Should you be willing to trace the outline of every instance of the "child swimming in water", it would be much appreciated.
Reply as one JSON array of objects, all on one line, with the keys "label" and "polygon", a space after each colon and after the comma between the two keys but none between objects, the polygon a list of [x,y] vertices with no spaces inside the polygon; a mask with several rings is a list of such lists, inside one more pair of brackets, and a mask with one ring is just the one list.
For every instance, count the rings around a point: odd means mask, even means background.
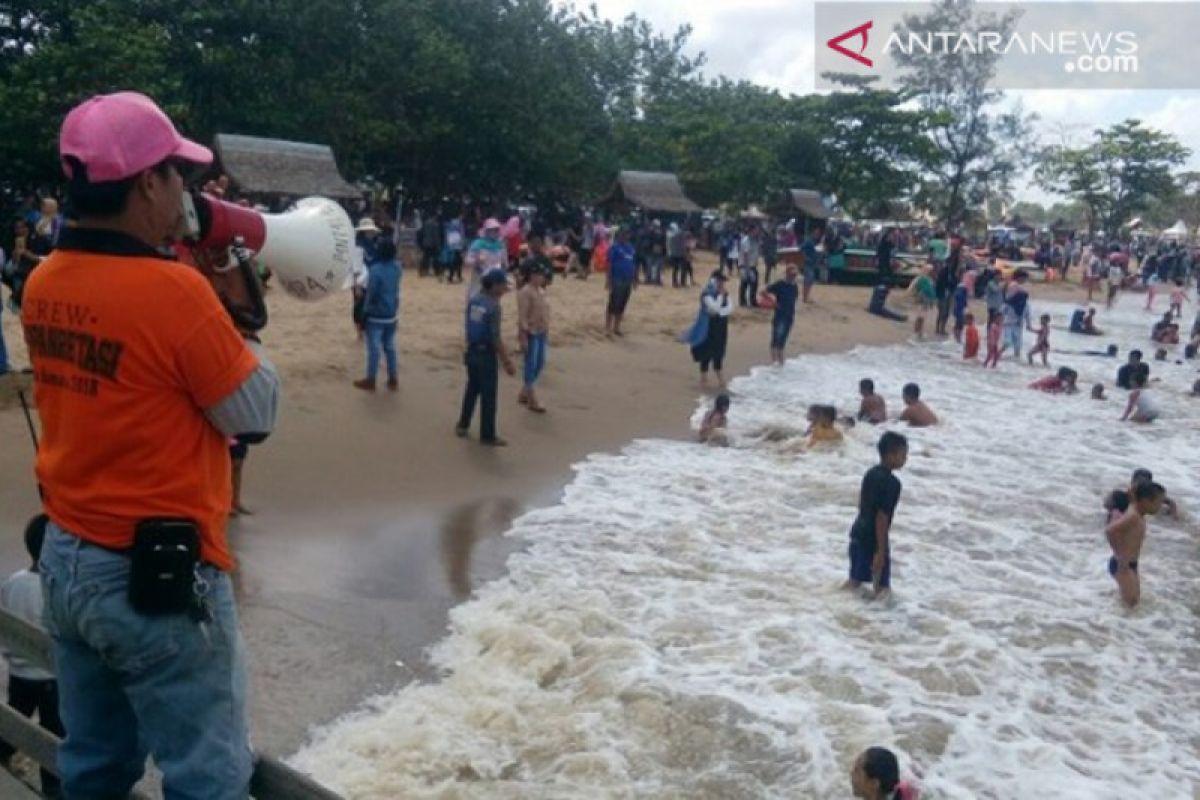
[{"label": "child swimming in water", "polygon": [[1076,371],[1067,367],[1061,367],[1055,375],[1046,376],[1030,384],[1029,388],[1049,393],[1056,394],[1062,393],[1073,394],[1078,391],[1076,385],[1078,375]]},{"label": "child swimming in water", "polygon": [[1138,568],[1140,554],[1147,530],[1145,515],[1157,513],[1162,506],[1165,492],[1162,486],[1152,481],[1144,481],[1133,486],[1130,506],[1125,512],[1111,521],[1106,527],[1105,532],[1113,554],[1108,563],[1108,572],[1117,582],[1122,600],[1129,609],[1135,607],[1140,599],[1140,583]]},{"label": "child swimming in water", "polygon": [[1091,399],[1096,400],[1106,400],[1105,389],[1104,385],[1101,383],[1095,383],[1091,390]]},{"label": "child swimming in water", "polygon": [[900,781],[898,760],[890,750],[880,747],[871,747],[858,756],[851,770],[851,786],[854,797],[863,800],[917,800],[918,792],[910,783]]},{"label": "child swimming in water", "polygon": [[857,416],[858,420],[876,424],[884,422],[887,418],[886,403],[883,397],[876,393],[874,383],[870,378],[860,380],[859,388],[861,399],[860,407]]},{"label": "child swimming in water", "polygon": [[700,443],[727,444],[727,436],[725,430],[727,423],[727,416],[730,405],[730,398],[728,394],[722,393],[715,398],[713,408],[707,413],[702,422],[699,432],[699,439]]},{"label": "child swimming in water", "polygon": [[823,405],[811,405],[808,414],[811,425],[808,434],[808,445],[810,446],[820,443],[840,443],[843,439],[843,434],[835,426],[837,413],[835,406]]}]

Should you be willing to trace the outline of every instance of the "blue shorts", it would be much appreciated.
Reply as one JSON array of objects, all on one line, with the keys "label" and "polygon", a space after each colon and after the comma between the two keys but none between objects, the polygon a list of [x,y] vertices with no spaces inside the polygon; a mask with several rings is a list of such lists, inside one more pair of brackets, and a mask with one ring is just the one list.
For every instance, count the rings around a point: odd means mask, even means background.
[{"label": "blue shorts", "polygon": [[[1111,577],[1115,578],[1118,572],[1119,567],[1119,563],[1115,556],[1110,558],[1108,564],[1108,571]],[[1138,562],[1136,561],[1129,562],[1129,567],[1132,572],[1137,573],[1138,569]]]},{"label": "blue shorts", "polygon": [[794,322],[794,318],[773,319],[771,330],[771,349],[784,349]]},{"label": "blue shorts", "polygon": [[[859,583],[868,584],[873,583],[872,564],[875,553],[875,547],[869,549],[862,544],[852,539],[849,546],[850,569],[849,574],[850,579]],[[880,583],[881,588],[890,587],[890,552],[885,557]]]},{"label": "blue shorts", "polygon": [[1003,329],[1003,346],[1020,351],[1022,343],[1022,329],[1019,325],[1006,325]]}]

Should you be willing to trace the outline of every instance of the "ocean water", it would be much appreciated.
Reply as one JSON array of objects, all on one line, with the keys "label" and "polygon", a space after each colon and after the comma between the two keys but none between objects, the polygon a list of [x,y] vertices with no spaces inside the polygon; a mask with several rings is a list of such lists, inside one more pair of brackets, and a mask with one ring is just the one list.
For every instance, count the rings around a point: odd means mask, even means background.
[{"label": "ocean water", "polygon": [[[1050,363],[1076,367],[1084,393],[1053,397],[1025,388],[1046,370],[1006,362],[996,371],[962,363],[953,343],[861,349],[838,356],[806,356],[734,381],[730,448],[649,439],[581,463],[560,504],[521,516],[511,530],[529,545],[509,560],[509,572],[452,613],[450,633],[431,653],[444,675],[437,683],[409,685],[322,729],[291,762],[351,798],[848,798],[851,760],[866,745],[889,745],[929,798],[1200,798],[1200,492],[1193,477],[1200,445],[1200,400],[1185,396],[1200,365],[1152,364],[1163,418],[1150,426],[1118,422],[1124,403],[1112,382],[1130,344],[1148,351],[1151,318],[1131,299],[1099,320],[1109,335],[1096,339],[1065,333],[1068,306],[1035,305],[1055,315],[1055,350],[1122,347],[1119,360],[1054,352]],[[840,446],[806,452],[762,432],[803,428],[807,404],[828,401],[851,414],[861,377],[872,377],[895,415],[902,384],[915,379],[942,424],[909,431],[910,454],[892,534],[894,594],[887,602],[869,602],[840,588],[862,472],[878,460],[873,447],[883,427],[857,426]],[[1150,468],[1181,507],[1184,519],[1153,518],[1141,559],[1143,605],[1126,612],[1107,573],[1101,497],[1141,466]],[[1093,402],[1085,388],[1104,381],[1113,398]]]}]

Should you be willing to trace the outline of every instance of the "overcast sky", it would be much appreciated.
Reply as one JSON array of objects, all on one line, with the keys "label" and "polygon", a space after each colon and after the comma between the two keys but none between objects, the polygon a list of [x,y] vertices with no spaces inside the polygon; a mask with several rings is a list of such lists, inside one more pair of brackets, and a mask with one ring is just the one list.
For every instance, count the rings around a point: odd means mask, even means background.
[{"label": "overcast sky", "polygon": [[[805,0],[593,0],[602,15],[618,20],[632,10],[662,31],[672,31],[684,23],[693,26],[690,49],[693,54],[703,51],[707,57],[706,74],[750,80],[785,92],[801,94],[813,91],[813,3]],[[1173,134],[1194,152],[1190,168],[1200,170],[1200,92],[1196,91],[1008,91],[1009,97],[1020,98],[1027,110],[1039,114],[1038,135],[1055,142],[1063,129],[1082,139],[1094,127],[1104,127],[1130,117]],[[1030,186],[1018,191],[1018,198],[1047,202],[1057,199]]]}]

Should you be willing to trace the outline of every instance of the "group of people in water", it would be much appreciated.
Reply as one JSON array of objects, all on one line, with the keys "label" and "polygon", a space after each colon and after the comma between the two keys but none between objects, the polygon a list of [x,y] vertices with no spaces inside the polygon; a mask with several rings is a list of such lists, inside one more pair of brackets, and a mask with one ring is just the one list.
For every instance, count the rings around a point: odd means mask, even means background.
[{"label": "group of people in water", "polygon": [[[864,474],[859,501],[859,511],[851,530],[849,588],[871,584],[874,596],[886,592],[890,585],[888,534],[902,486],[894,474],[905,465],[908,443],[902,435],[889,431],[878,440],[879,462]],[[1147,470],[1136,470],[1128,488],[1113,492],[1104,503],[1109,515],[1105,532],[1113,554],[1108,569],[1118,585],[1122,601],[1131,608],[1139,602],[1138,560],[1146,529],[1145,517],[1165,507],[1172,515],[1178,511]],[[1021,328],[1035,332],[1037,339],[1025,358],[1030,366],[1039,355],[1043,366],[1049,366],[1051,314],[1040,314],[1038,329],[1031,326],[1026,272],[1017,269],[1008,284],[1002,287],[1002,310],[989,309],[988,354],[985,365],[993,366],[1010,349],[1019,362],[1021,355]],[[870,378],[859,383],[860,402],[856,415],[839,417],[834,405],[813,405],[808,408],[808,427],[802,444],[805,449],[842,441],[842,430],[860,422],[879,424],[889,421],[887,403]],[[1115,385],[1128,393],[1121,420],[1148,424],[1159,418],[1162,410],[1150,390],[1150,367],[1136,348],[1117,372]],[[893,420],[916,428],[938,424],[938,417],[921,398],[921,389],[915,382],[902,388],[903,411]],[[699,441],[725,445],[731,399],[727,393],[721,393],[701,422]],[[1077,393],[1078,371],[1065,366],[1028,384],[1031,389],[1053,394]],[[965,359],[975,360],[979,344],[971,313],[956,306],[954,337],[963,343]],[[1166,319],[1177,329],[1174,319],[1182,312],[1183,301],[1174,298]],[[1115,344],[1102,351],[1082,351],[1086,355],[1115,357],[1119,351]],[[1103,383],[1092,386],[1092,399],[1107,400]],[[1159,342],[1164,326],[1156,324],[1151,337]],[[1200,333],[1187,347],[1193,353],[1200,344]],[[1200,379],[1192,385],[1191,395],[1200,397]],[[1166,361],[1166,351],[1160,348],[1155,358]],[[914,328],[920,336],[922,329],[919,319]]]}]

